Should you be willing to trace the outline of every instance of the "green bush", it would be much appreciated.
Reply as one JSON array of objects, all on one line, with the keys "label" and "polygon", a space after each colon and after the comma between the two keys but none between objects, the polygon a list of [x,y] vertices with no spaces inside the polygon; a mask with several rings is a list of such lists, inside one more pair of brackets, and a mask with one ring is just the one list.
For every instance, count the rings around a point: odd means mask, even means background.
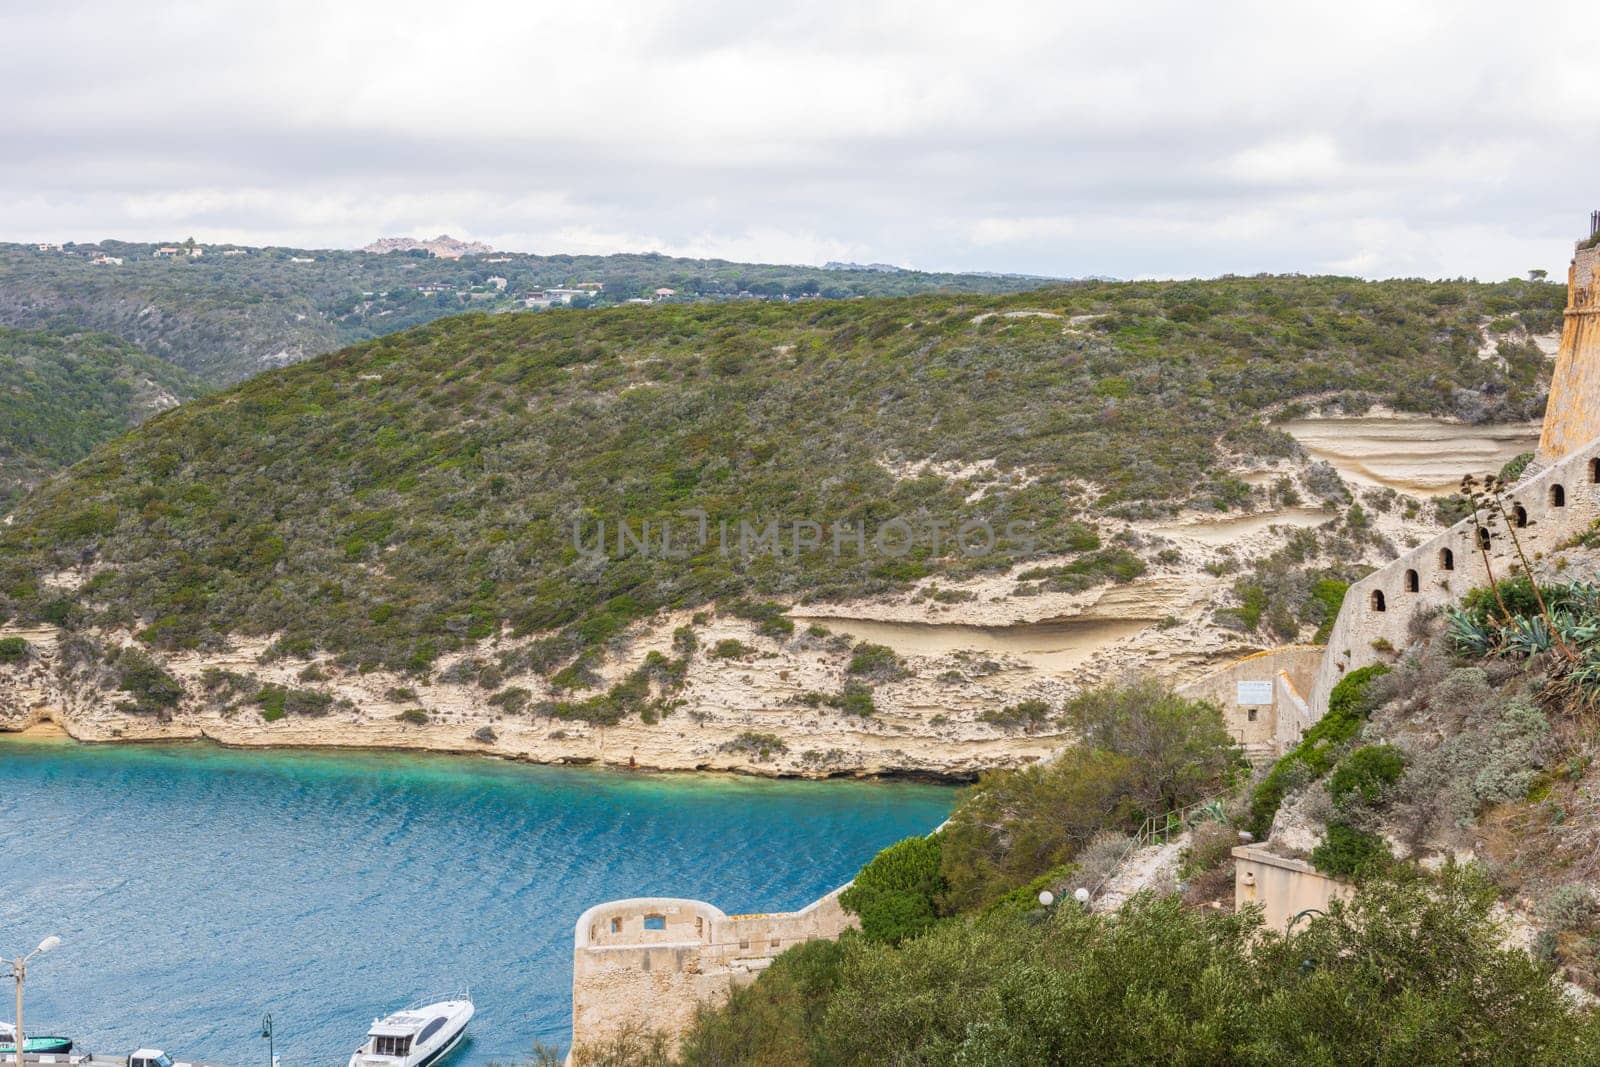
[{"label": "green bush", "polygon": [[846,668],[847,673],[866,676],[876,681],[890,681],[904,676],[906,672],[898,655],[889,647],[867,642],[860,642],[853,647],[851,658]]},{"label": "green bush", "polygon": [[861,870],[852,884],[841,894],[840,902],[846,911],[859,917],[863,935],[872,941],[896,945],[907,938],[917,936],[934,924],[937,916],[936,903],[946,887],[941,872],[941,835],[932,836],[908,838],[883,850]]},{"label": "green bush", "polygon": [[1571,1064],[1600,1062],[1600,1027],[1592,1010],[1568,1001],[1545,968],[1503,940],[1493,887],[1465,869],[1447,868],[1437,880],[1372,879],[1358,886],[1354,897],[1298,924],[1290,937],[1261,929],[1259,914],[1227,914],[1186,907],[1178,899],[1139,895],[1114,915],[1057,905],[1047,918],[1015,913],[962,922],[941,922],[896,946],[858,937],[804,945],[784,954],[750,986],[734,993],[723,1008],[703,1010],[682,1046],[684,1064],[843,1067],[1040,1064],[1324,1065],[1367,1064]]},{"label": "green bush", "polygon": [[770,601],[755,602],[743,600],[733,602],[730,610],[737,617],[757,623],[757,632],[763,636],[781,640],[793,634],[795,627],[793,620],[789,618],[783,605]]},{"label": "green bush", "polygon": [[849,714],[868,717],[874,714],[876,709],[872,688],[859,682],[847,682],[838,693],[825,697],[823,701],[829,706]]},{"label": "green bush", "polygon": [[426,710],[421,708],[413,708],[402,711],[396,718],[400,721],[413,725],[424,725],[428,723],[430,718]]},{"label": "green bush", "polygon": [[487,703],[500,707],[509,714],[518,714],[526,708],[530,701],[532,693],[524,687],[508,687],[488,697]]},{"label": "green bush", "polygon": [[326,714],[333,703],[332,695],[314,690],[293,689],[277,684],[269,684],[262,687],[252,699],[261,708],[263,717],[269,721],[275,721],[287,714],[314,717]]},{"label": "green bush", "polygon": [[[1530,618],[1539,614],[1539,603],[1530,578],[1523,573],[1498,581],[1498,599],[1494,587],[1478,587],[1468,591],[1461,599],[1461,610],[1476,623],[1483,625],[1491,621],[1502,621],[1501,602],[1512,616]],[[1546,592],[1553,598],[1555,593],[1553,589]]]},{"label": "green bush", "polygon": [[1375,664],[1349,672],[1331,691],[1327,713],[1306,731],[1299,743],[1279,760],[1250,796],[1250,830],[1260,839],[1269,834],[1278,809],[1291,785],[1299,781],[1319,778],[1328,771],[1340,747],[1354,737],[1374,708],[1368,692],[1373,681],[1389,672],[1387,665]]},{"label": "green bush", "polygon": [[1523,475],[1535,457],[1535,452],[1530,451],[1521,453],[1509,460],[1503,465],[1498,474],[1499,481],[1508,486],[1517,482]]},{"label": "green bush", "polygon": [[1336,804],[1341,804],[1353,796],[1369,805],[1377,803],[1386,788],[1398,781],[1405,768],[1405,755],[1396,747],[1386,744],[1363,746],[1352,752],[1337,764],[1329,780],[1329,792]]},{"label": "green bush", "polygon": [[1387,864],[1392,858],[1388,845],[1381,836],[1352,826],[1336,819],[1328,824],[1324,839],[1311,853],[1311,862],[1319,871],[1334,877],[1346,878],[1368,874]]},{"label": "green bush", "polygon": [[711,654],[713,658],[721,659],[740,660],[746,659],[755,654],[756,650],[737,639],[730,638],[719,640],[713,648]]},{"label": "green bush", "polygon": [[1312,639],[1312,644],[1325,645],[1329,639],[1334,624],[1342,607],[1349,583],[1338,579],[1324,578],[1314,583],[1311,594],[1312,601],[1320,615],[1318,627]]},{"label": "green bush", "polygon": [[23,638],[14,636],[0,639],[0,663],[16,663],[24,661],[28,657],[30,647],[28,642]]},{"label": "green bush", "polygon": [[1049,720],[1051,708],[1048,702],[1038,699],[1030,699],[999,709],[987,709],[979,715],[980,721],[1008,729],[1021,727],[1030,733]]},{"label": "green bush", "polygon": [[136,714],[155,714],[175,707],[183,697],[184,691],[180,682],[139,649],[129,646],[119,654],[116,661],[117,677],[117,688],[132,695],[133,699],[125,705]]},{"label": "green bush", "polygon": [[745,731],[733,740],[718,745],[719,751],[747,755],[759,761],[765,761],[788,751],[788,746],[779,735],[768,733]]}]

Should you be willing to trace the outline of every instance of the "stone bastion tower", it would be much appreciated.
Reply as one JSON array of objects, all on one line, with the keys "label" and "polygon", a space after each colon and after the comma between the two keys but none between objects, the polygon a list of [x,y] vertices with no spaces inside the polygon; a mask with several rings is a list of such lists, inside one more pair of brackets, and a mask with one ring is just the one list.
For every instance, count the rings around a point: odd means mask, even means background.
[{"label": "stone bastion tower", "polygon": [[1578,243],[1569,271],[1568,296],[1562,335],[1536,460],[1539,469],[1556,462],[1600,435],[1600,210],[1591,214],[1589,238]]}]

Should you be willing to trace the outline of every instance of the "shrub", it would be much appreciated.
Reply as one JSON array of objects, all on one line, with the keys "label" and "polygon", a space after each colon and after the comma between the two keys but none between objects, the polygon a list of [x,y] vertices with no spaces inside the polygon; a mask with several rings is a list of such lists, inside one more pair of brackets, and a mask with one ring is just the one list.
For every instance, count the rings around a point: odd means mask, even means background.
[{"label": "shrub", "polygon": [[482,743],[489,744],[495,742],[498,738],[498,736],[491,726],[485,725],[475,730],[472,736],[475,741]]},{"label": "shrub", "polygon": [[1350,583],[1336,579],[1323,578],[1313,584],[1311,594],[1312,602],[1315,606],[1315,611],[1320,612],[1317,629],[1312,639],[1312,644],[1325,644],[1331,635],[1331,631],[1341,609]]},{"label": "shrub", "polygon": [[1040,725],[1048,721],[1050,714],[1050,705],[1045,700],[1030,699],[999,709],[987,709],[979,715],[981,721],[1007,729],[1022,727],[1030,734]]},{"label": "shrub", "polygon": [[681,656],[691,656],[698,646],[698,639],[693,628],[689,626],[680,626],[674,630],[672,640],[673,650]]},{"label": "shrub", "polygon": [[1534,459],[1535,453],[1530,451],[1521,453],[1506,462],[1498,473],[1498,480],[1506,486],[1513,485],[1520,479]]},{"label": "shrub", "polygon": [[1052,589],[1067,592],[1080,592],[1108,582],[1125,583],[1144,574],[1147,568],[1142,559],[1124,547],[1115,546],[1087,554],[1068,564],[1023,570],[1017,577],[1020,582],[1044,581]]},{"label": "shrub", "polygon": [[1544,967],[1502,940],[1492,887],[1460,869],[1448,867],[1437,881],[1373,878],[1286,937],[1260,929],[1259,916],[1190,908],[1170,897],[1137,896],[1113,916],[1060,905],[1045,918],[1012,913],[969,922],[941,922],[894,947],[859,936],[808,944],[783,955],[751,985],[732,994],[725,1008],[703,1010],[684,1044],[684,1063],[772,1065],[1115,1064],[1577,1064],[1600,1059],[1600,1029],[1589,1010],[1567,1001]]},{"label": "shrub", "polygon": [[1109,685],[1079,693],[1066,703],[1061,721],[1078,736],[1083,744],[1130,757],[1134,765],[1127,786],[1130,799],[1141,814],[1161,814],[1209,796],[1231,782],[1243,759],[1224,723],[1221,710],[1209,702],[1184,699],[1158,681],[1148,680],[1128,685]]},{"label": "shrub", "polygon": [[509,714],[518,714],[529,704],[532,694],[528,689],[521,687],[508,687],[488,697],[487,703],[501,708]]},{"label": "shrub", "polygon": [[851,658],[846,668],[847,673],[866,676],[878,682],[894,680],[905,676],[906,672],[898,655],[886,646],[861,641],[853,647]]},{"label": "shrub", "polygon": [[1405,766],[1404,754],[1391,744],[1367,745],[1352,752],[1339,763],[1329,780],[1329,792],[1336,804],[1342,804],[1352,796],[1369,805],[1376,803],[1387,788],[1399,780]]},{"label": "shrub", "polygon": [[753,655],[757,651],[736,638],[720,639],[713,648],[711,654],[715,659],[743,660]]},{"label": "shrub", "polygon": [[30,648],[29,643],[23,638],[14,636],[0,639],[0,663],[20,663],[28,657]]},{"label": "shrub", "polygon": [[133,700],[123,705],[136,714],[156,714],[175,707],[182,698],[184,691],[178,680],[159,666],[148,655],[131,645],[119,654],[116,661],[117,675],[117,688],[132,695]]},{"label": "shrub", "polygon": [[1313,850],[1310,857],[1312,864],[1325,874],[1336,877],[1349,877],[1371,873],[1391,860],[1392,856],[1386,843],[1379,835],[1359,829],[1337,819],[1328,825],[1324,840]]},{"label": "shrub", "polygon": [[263,709],[263,717],[270,721],[275,721],[287,714],[315,717],[326,714],[333,702],[332,695],[318,691],[301,689],[291,689],[281,685],[269,684],[261,688],[253,698],[255,703]]},{"label": "shrub", "polygon": [[787,616],[784,607],[780,604],[769,601],[756,602],[741,600],[732,603],[730,610],[737,617],[757,623],[757,632],[763,636],[776,639],[782,639],[793,634],[795,627],[794,621]]},{"label": "shrub", "polygon": [[758,760],[763,761],[788,751],[788,745],[776,734],[746,731],[742,733],[732,740],[719,745],[719,751],[748,755]]},{"label": "shrub", "polygon": [[426,710],[421,708],[411,708],[403,711],[396,716],[396,720],[418,726],[427,724],[430,718]]},{"label": "shrub", "polygon": [[846,713],[866,717],[873,715],[876,709],[872,688],[859,682],[847,682],[837,694],[826,697],[824,702],[830,706]]},{"label": "shrub", "polygon": [[933,836],[908,838],[881,851],[858,874],[854,882],[841,894],[840,901],[845,910],[860,917],[863,935],[874,942],[897,944],[926,930],[936,922],[936,901],[946,888],[940,871],[941,857],[940,835]]}]

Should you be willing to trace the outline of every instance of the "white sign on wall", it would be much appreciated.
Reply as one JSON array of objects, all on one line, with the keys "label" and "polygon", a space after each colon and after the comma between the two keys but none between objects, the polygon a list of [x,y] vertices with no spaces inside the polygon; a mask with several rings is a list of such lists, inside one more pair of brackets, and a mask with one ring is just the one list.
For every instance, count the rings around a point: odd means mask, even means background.
[{"label": "white sign on wall", "polygon": [[1269,680],[1242,680],[1237,683],[1237,696],[1236,703],[1240,705],[1271,705],[1273,697],[1273,683]]}]

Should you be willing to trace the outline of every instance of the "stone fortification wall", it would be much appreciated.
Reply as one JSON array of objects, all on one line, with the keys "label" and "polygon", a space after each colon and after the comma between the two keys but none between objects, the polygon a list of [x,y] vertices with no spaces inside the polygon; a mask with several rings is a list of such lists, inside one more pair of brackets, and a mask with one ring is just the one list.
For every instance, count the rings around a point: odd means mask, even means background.
[{"label": "stone fortification wall", "polygon": [[1539,465],[1557,462],[1577,448],[1600,435],[1600,275],[1600,246],[1585,249],[1579,246],[1569,271],[1568,302],[1564,317],[1563,332],[1537,456]]},{"label": "stone fortification wall", "polygon": [[599,904],[585,912],[576,925],[573,988],[573,1045],[580,1046],[602,1041],[632,1025],[680,1036],[690,1027],[698,1005],[720,1003],[735,986],[749,982],[786,948],[817,938],[833,939],[858,923],[837,902],[843,886],[796,912],[729,915],[703,901],[673,898],[633,898]]},{"label": "stone fortification wall", "polygon": [[[1504,522],[1483,528],[1469,517],[1351,586],[1329,640],[1310,695],[1311,712],[1318,718],[1326,711],[1331,690],[1347,672],[1389,658],[1389,651],[1403,648],[1411,642],[1410,621],[1418,610],[1453,603],[1470,590],[1488,584],[1488,573],[1479,544],[1486,543],[1489,563],[1498,579],[1511,575],[1518,561],[1513,539]],[[1593,439],[1515,486],[1508,496],[1518,509],[1513,521],[1524,523],[1515,532],[1529,560],[1548,554],[1578,534],[1588,531],[1600,515],[1600,439]]]}]

